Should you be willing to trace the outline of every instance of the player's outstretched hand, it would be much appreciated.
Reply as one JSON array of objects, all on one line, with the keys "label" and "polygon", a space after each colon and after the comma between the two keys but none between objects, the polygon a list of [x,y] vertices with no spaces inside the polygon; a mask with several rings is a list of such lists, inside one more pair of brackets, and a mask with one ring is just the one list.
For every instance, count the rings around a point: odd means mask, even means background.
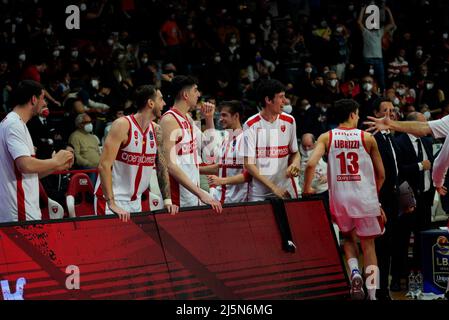
[{"label": "player's outstretched hand", "polygon": [[447,188],[444,186],[440,186],[442,187],[436,187],[437,192],[441,195],[439,196],[445,196],[447,193]]},{"label": "player's outstretched hand", "polygon": [[174,215],[179,212],[179,207],[176,205],[170,204],[172,205],[165,205],[165,207],[168,213],[171,213],[169,214]]},{"label": "player's outstretched hand", "polygon": [[364,124],[370,127],[365,131],[372,132],[375,134],[383,130],[387,130],[391,129],[392,120],[391,119],[390,112],[388,111],[385,116],[385,117],[381,118],[377,118],[370,116],[366,117],[369,121],[365,121]]},{"label": "player's outstretched hand", "polygon": [[204,192],[202,192],[200,199],[200,201],[208,205],[210,205],[215,212],[220,213],[223,211],[222,206],[220,202],[215,200],[208,194]]},{"label": "player's outstretched hand", "polygon": [[121,208],[114,203],[112,203],[109,205],[109,209],[118,216],[120,220],[124,222],[128,222],[130,219],[130,213]]}]

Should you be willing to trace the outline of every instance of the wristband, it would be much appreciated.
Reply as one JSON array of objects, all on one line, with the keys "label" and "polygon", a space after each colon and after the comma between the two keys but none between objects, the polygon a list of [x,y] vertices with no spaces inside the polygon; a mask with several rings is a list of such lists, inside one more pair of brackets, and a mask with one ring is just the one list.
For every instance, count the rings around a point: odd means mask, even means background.
[{"label": "wristband", "polygon": [[172,205],[173,204],[171,199],[164,199],[164,205]]}]

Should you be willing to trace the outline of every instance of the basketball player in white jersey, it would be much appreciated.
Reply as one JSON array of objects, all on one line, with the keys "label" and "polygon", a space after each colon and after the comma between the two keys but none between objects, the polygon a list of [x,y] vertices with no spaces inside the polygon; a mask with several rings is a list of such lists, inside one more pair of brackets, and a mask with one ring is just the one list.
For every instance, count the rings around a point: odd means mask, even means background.
[{"label": "basketball player in white jersey", "polygon": [[359,271],[357,243],[356,236],[360,239],[364,260],[365,274],[372,277],[375,283],[369,283],[368,292],[370,300],[375,300],[375,295],[378,276],[377,262],[374,239],[382,234],[385,221],[385,216],[379,204],[378,193],[385,179],[383,163],[375,139],[370,134],[357,129],[359,117],[359,105],[353,100],[346,99],[335,102],[335,108],[339,111],[338,116],[339,127],[321,135],[306,168],[305,174],[304,191],[305,196],[315,193],[311,185],[317,163],[327,152],[328,156],[328,172],[329,198],[331,214],[344,236],[344,251],[351,273],[351,296],[355,299],[363,299],[365,295],[363,288],[363,279]]},{"label": "basketball player in white jersey", "polygon": [[243,149],[244,164],[247,171],[252,177],[248,189],[248,201],[262,201],[272,197],[287,198],[298,198],[298,193],[294,177],[298,176],[300,168],[300,157],[296,134],[296,123],[294,117],[282,112],[283,107],[287,102],[285,95],[285,88],[279,81],[270,79],[261,82],[257,89],[258,99],[262,107],[262,111],[248,119],[244,126]]},{"label": "basketball player in white jersey", "polygon": [[150,187],[150,181],[153,171],[157,169],[159,186],[164,200],[164,204],[169,213],[175,214],[179,208],[171,202],[166,162],[161,151],[162,145],[161,130],[154,120],[161,116],[161,110],[165,104],[161,91],[152,86],[146,85],[138,88],[135,93],[135,103],[138,109],[136,114],[120,118],[114,121],[105,142],[99,165],[99,176],[95,190],[95,206],[97,215],[116,213],[123,222],[130,220],[130,212],[141,212],[141,194]]},{"label": "basketball player in white jersey", "polygon": [[240,101],[224,101],[219,105],[220,115],[220,122],[223,129],[227,131],[220,148],[218,158],[218,164],[211,165],[199,168],[202,174],[208,174],[208,182],[211,187],[211,193],[214,198],[222,203],[237,203],[247,201],[247,191],[248,187],[245,181],[247,175],[244,171],[243,164],[243,159],[238,152],[241,148],[243,132],[241,122],[243,115],[243,108]]},{"label": "basketball player in white jersey", "polygon": [[62,149],[51,159],[42,160],[35,158],[35,149],[26,124],[31,118],[41,113],[42,109],[46,106],[44,89],[41,84],[30,80],[26,80],[19,83],[12,96],[12,100],[15,105],[14,109],[1,121],[0,128],[0,201],[2,208],[0,215],[0,223],[35,220],[42,220],[39,204],[39,179],[59,170],[66,170],[73,165],[73,153]]},{"label": "basketball player in white jersey", "polygon": [[[215,200],[206,192],[199,187],[200,179],[199,164],[200,160],[199,149],[201,148],[203,137],[201,130],[195,125],[189,113],[197,108],[197,105],[200,94],[197,83],[193,78],[186,76],[177,76],[173,78],[171,85],[172,93],[175,100],[174,106],[168,111],[163,116],[160,123],[164,143],[163,147],[165,158],[167,161],[170,178],[170,186],[173,203],[182,208],[187,207],[199,206],[202,203],[211,205],[214,210],[219,213],[222,211],[221,203]],[[213,119],[215,107],[209,103],[204,103],[202,107],[202,112],[205,117],[206,123],[206,130],[215,130]]]}]

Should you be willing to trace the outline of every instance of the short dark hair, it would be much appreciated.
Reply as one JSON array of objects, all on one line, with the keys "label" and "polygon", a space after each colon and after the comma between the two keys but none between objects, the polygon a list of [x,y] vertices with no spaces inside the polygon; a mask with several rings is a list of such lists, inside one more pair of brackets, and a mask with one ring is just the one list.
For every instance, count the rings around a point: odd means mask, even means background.
[{"label": "short dark hair", "polygon": [[387,102],[392,103],[390,99],[382,97],[378,98],[373,102],[373,110],[377,112],[380,112],[380,108],[382,103]]},{"label": "short dark hair", "polygon": [[265,80],[261,81],[257,88],[257,98],[262,107],[265,107],[265,98],[267,97],[272,100],[275,96],[277,94],[286,91],[286,87],[279,81],[274,79],[267,79],[269,80]]},{"label": "short dark hair", "polygon": [[237,113],[239,114],[240,121],[242,122],[244,116],[243,113],[243,106],[241,102],[236,100],[233,100],[229,101],[224,101],[220,103],[218,108],[220,111],[224,108],[228,108],[231,115],[233,115]]},{"label": "short dark hair", "polygon": [[349,119],[351,113],[356,113],[359,108],[359,105],[355,100],[351,99],[342,99],[337,101],[336,101],[334,105],[335,112],[335,117],[337,121],[337,123],[341,124]]},{"label": "short dark hair", "polygon": [[24,105],[28,103],[32,98],[34,96],[38,98],[43,93],[44,87],[38,82],[31,80],[24,80],[19,83],[17,87],[14,91],[12,95],[12,102],[14,106],[19,105]]},{"label": "short dark hair", "polygon": [[178,75],[173,78],[171,84],[171,91],[173,98],[174,96],[175,101],[177,101],[181,99],[181,95],[184,90],[189,89],[195,85],[199,85],[196,79],[190,76]]},{"label": "short dark hair", "polygon": [[137,110],[141,110],[146,106],[149,99],[155,99],[157,90],[154,86],[150,85],[142,85],[137,88],[134,94],[134,99]]}]

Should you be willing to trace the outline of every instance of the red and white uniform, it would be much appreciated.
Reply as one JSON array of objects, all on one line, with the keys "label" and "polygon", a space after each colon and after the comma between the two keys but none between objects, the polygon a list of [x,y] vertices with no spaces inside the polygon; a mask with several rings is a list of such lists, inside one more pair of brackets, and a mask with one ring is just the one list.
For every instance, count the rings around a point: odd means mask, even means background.
[{"label": "red and white uniform", "polygon": [[341,231],[345,233],[352,231],[355,227],[359,237],[373,237],[381,234],[383,227],[379,222],[380,210],[377,192],[375,176],[372,160],[366,148],[364,137],[365,133],[358,129],[337,128],[329,132],[328,171],[329,194],[330,200],[330,209],[333,216]]},{"label": "red and white uniform", "polygon": [[[128,120],[130,127],[128,134],[128,140],[125,145],[121,146],[112,167],[112,185],[115,203],[122,208],[130,212],[141,212],[141,196],[144,191],[150,187],[150,181],[156,166],[157,148],[156,134],[151,121],[145,133],[141,128],[133,115],[124,117]],[[97,215],[112,214],[110,210],[106,208],[100,184],[100,180],[98,177],[95,189],[96,201],[95,209]]]},{"label": "red and white uniform", "polygon": [[[287,190],[290,194],[292,198],[298,198],[298,193],[294,179],[286,177],[287,172],[289,156],[294,153],[298,152],[298,146],[296,134],[296,123],[294,118],[286,113],[282,113],[273,123],[267,122],[259,113],[248,119],[244,125],[243,144],[243,149],[242,156],[255,158],[256,165],[259,169],[260,174],[265,176],[278,186]],[[252,179],[248,187],[248,201],[262,201],[275,195],[257,179]]]},{"label": "red and white uniform", "polygon": [[[192,119],[189,115],[183,116],[180,112],[173,108],[172,108],[163,115],[163,117],[172,116],[177,122],[181,131],[181,136],[175,144],[175,150],[172,151],[170,155],[175,157],[177,165],[192,182],[195,185],[199,186],[200,181],[199,166],[199,139],[201,139],[201,131],[197,128]],[[199,198],[184,187],[174,178],[170,174],[170,183],[172,202],[180,207],[186,207],[199,206],[200,204]]]},{"label": "red and white uniform", "polygon": [[[228,177],[236,176],[243,173],[243,158],[240,153],[242,146],[243,131],[237,132],[230,131],[230,134],[225,137],[221,146],[219,157],[219,177],[223,178]],[[248,193],[248,186],[246,182],[242,184],[234,185],[227,185],[217,186],[211,190],[211,193],[214,198],[222,203],[236,203],[249,201],[247,200]]]},{"label": "red and white uniform", "polygon": [[24,174],[19,171],[14,163],[16,159],[23,156],[28,156],[35,157],[34,145],[27,127],[18,114],[14,112],[10,112],[3,120],[0,125],[0,202],[2,206],[0,213],[0,223],[33,220],[41,220],[41,212],[39,206],[39,181],[38,174]]}]

